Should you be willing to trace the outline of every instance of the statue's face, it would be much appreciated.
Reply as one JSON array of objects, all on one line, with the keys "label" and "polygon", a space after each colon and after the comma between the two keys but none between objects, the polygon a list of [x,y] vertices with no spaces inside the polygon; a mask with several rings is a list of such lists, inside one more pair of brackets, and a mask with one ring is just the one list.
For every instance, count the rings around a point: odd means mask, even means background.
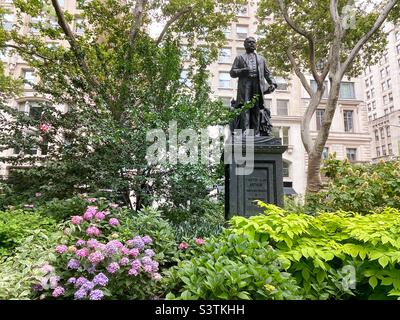
[{"label": "statue's face", "polygon": [[247,38],[244,43],[244,46],[247,52],[254,52],[256,49],[256,41],[255,39],[250,37],[251,38]]}]

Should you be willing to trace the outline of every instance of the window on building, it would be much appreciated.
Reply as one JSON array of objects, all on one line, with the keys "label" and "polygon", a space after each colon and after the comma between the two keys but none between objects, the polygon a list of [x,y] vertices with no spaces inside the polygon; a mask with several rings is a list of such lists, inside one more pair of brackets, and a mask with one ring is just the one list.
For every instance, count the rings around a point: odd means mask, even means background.
[{"label": "window on building", "polygon": [[239,39],[246,39],[248,36],[248,26],[244,25],[237,25],[236,28],[236,32]]},{"label": "window on building", "polygon": [[391,137],[391,133],[390,126],[386,126],[386,135],[387,137]]},{"label": "window on building", "polygon": [[231,103],[232,99],[231,97],[219,97],[219,99],[223,102],[224,106],[229,107],[231,107]]},{"label": "window on building", "polygon": [[219,75],[219,87],[222,88],[231,88],[231,78],[229,72],[220,72]]},{"label": "window on building", "polygon": [[63,0],[57,0],[58,4],[59,2],[60,7],[62,7],[62,9],[65,5],[65,1]]},{"label": "window on building", "polygon": [[317,109],[316,114],[316,126],[317,130],[320,130],[321,129],[324,117],[325,111],[324,109]]},{"label": "window on building", "polygon": [[324,160],[328,159],[329,155],[329,147],[324,147],[322,154],[322,156],[321,154],[323,160]]},{"label": "window on building", "polygon": [[219,57],[219,62],[222,63],[231,63],[231,48],[223,48],[220,50]]},{"label": "window on building", "polygon": [[384,145],[382,145],[382,155],[385,156],[387,155],[386,146]]},{"label": "window on building", "polygon": [[384,63],[386,63],[390,60],[388,58],[388,54],[386,51],[383,56]]},{"label": "window on building", "polygon": [[229,39],[231,36],[231,31],[232,27],[231,26],[227,26],[223,31],[223,32],[225,36],[225,38]]},{"label": "window on building", "polygon": [[379,141],[379,131],[377,129],[373,132],[375,132],[375,141]]},{"label": "window on building", "polygon": [[[324,86],[325,88],[322,98],[328,98],[328,92],[329,94],[328,85],[328,81],[324,81]],[[315,80],[310,80],[311,89],[312,89],[314,93],[315,92],[317,91],[317,84]]]},{"label": "window on building", "polygon": [[189,71],[187,70],[182,70],[181,73],[180,78],[180,82],[185,85],[189,87],[191,87],[192,84],[190,79],[189,76]]},{"label": "window on building", "polygon": [[391,113],[394,112],[394,106],[392,106],[391,105],[390,110]]},{"label": "window on building", "polygon": [[75,21],[75,33],[79,35],[83,34],[84,32],[84,27],[83,20],[81,18],[77,18]]},{"label": "window on building", "polygon": [[388,145],[388,153],[389,155],[393,155],[393,150],[392,145],[390,142]]},{"label": "window on building", "polygon": [[380,128],[380,133],[381,139],[385,139],[384,130],[384,128]]},{"label": "window on building", "polygon": [[389,99],[388,95],[384,95],[383,98],[383,104],[385,105],[389,103]]},{"label": "window on building", "polygon": [[36,82],[36,78],[33,70],[23,70],[22,72],[22,76],[24,83],[25,90],[26,89],[31,89],[33,84],[37,83]]},{"label": "window on building", "polygon": [[390,76],[390,70],[389,66],[386,66],[385,69],[386,76]]},{"label": "window on building", "polygon": [[368,103],[367,106],[367,110],[369,111],[373,110],[371,108],[371,103]]},{"label": "window on building", "polygon": [[276,78],[277,86],[278,84],[277,90],[287,91],[288,89],[288,84],[287,80],[282,77],[276,77],[275,80]]},{"label": "window on building", "polygon": [[400,54],[400,44],[396,46],[396,50],[397,54]]},{"label": "window on building", "polygon": [[372,110],[376,110],[376,101],[372,101]]},{"label": "window on building", "polygon": [[372,116],[368,116],[369,123],[370,122],[372,121]]},{"label": "window on building", "polygon": [[284,161],[283,160],[282,166],[283,164],[283,177],[284,177],[288,178],[290,175],[290,164],[288,162]]},{"label": "window on building", "polygon": [[237,16],[245,17],[248,16],[248,6],[246,5],[241,5],[238,9],[236,13],[237,13]]},{"label": "window on building", "polygon": [[373,83],[373,76],[370,76],[370,84],[372,87]]},{"label": "window on building", "polygon": [[382,79],[385,77],[385,70],[383,69],[380,70],[380,75]]},{"label": "window on building", "polygon": [[386,84],[387,84],[387,88],[389,89],[393,86],[392,85],[391,79],[387,79]]},{"label": "window on building", "polygon": [[353,162],[357,160],[357,149],[355,148],[346,148],[346,153],[347,157],[350,162]]},{"label": "window on building", "polygon": [[368,88],[370,84],[369,82],[369,78],[368,78],[366,79],[365,80],[365,87]]},{"label": "window on building", "polygon": [[289,145],[289,129],[291,128],[287,127],[282,127],[282,141],[283,145]]},{"label": "window on building", "polygon": [[353,122],[353,110],[345,110],[343,111],[344,119],[344,128],[345,132],[352,132],[354,131]]},{"label": "window on building", "polygon": [[280,133],[280,127],[275,127],[275,125],[272,129],[272,136],[275,138],[281,138]]},{"label": "window on building", "polygon": [[266,104],[265,108],[269,108],[267,109],[271,110],[272,104],[272,99],[264,99],[264,103]]},{"label": "window on building", "polygon": [[396,41],[400,41],[400,31],[396,31],[395,34],[395,39]]},{"label": "window on building", "polygon": [[3,27],[6,31],[10,31],[11,30],[13,26],[14,16],[13,14],[4,14],[3,17]]},{"label": "window on building", "polygon": [[373,117],[374,120],[377,119],[377,114],[375,113],[374,112]]},{"label": "window on building", "polygon": [[246,53],[246,50],[243,48],[241,47],[236,49],[237,55],[241,55]]},{"label": "window on building", "polygon": [[388,108],[384,109],[384,114],[387,115],[388,113],[388,109],[386,109]]},{"label": "window on building", "polygon": [[382,91],[386,91],[388,88],[387,89],[387,85],[386,81],[385,81],[381,83],[382,89]]},{"label": "window on building", "polygon": [[393,102],[393,94],[391,91],[388,95],[389,103]]},{"label": "window on building", "polygon": [[18,104],[18,111],[23,112],[24,112],[28,115],[33,119],[36,120],[40,120],[42,115],[43,108],[41,104],[37,102],[31,101],[27,101]]},{"label": "window on building", "polygon": [[375,96],[375,90],[373,87],[371,90],[371,98],[374,98]]},{"label": "window on building", "polygon": [[367,100],[371,99],[371,96],[370,91],[367,91],[366,94]]},{"label": "window on building", "polygon": [[286,116],[288,115],[288,110],[289,100],[284,100],[278,99],[277,102],[277,115]]},{"label": "window on building", "polygon": [[355,99],[355,94],[354,83],[352,82],[342,82],[340,88],[340,93],[339,95],[341,99]]},{"label": "window on building", "polygon": [[381,152],[380,147],[376,147],[376,153],[377,157],[380,157],[381,156]]}]

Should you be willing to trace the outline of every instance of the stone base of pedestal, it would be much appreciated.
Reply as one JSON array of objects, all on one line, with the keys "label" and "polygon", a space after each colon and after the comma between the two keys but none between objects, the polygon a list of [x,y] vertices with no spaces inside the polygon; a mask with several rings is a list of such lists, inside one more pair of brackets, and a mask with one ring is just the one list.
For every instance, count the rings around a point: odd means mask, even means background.
[{"label": "stone base of pedestal", "polygon": [[[279,206],[283,207],[283,185],[282,154],[286,151],[287,147],[282,145],[280,139],[268,137],[255,137],[251,147],[247,146],[247,152],[253,152],[254,156],[254,168],[251,174],[246,175],[238,174],[238,168],[242,168],[244,164],[238,164],[234,156],[232,159],[232,164],[225,165],[225,218],[229,220],[232,216],[237,215],[248,217],[262,213],[262,209],[257,206],[254,201],[259,200]],[[243,140],[243,154],[246,149],[246,142]],[[234,150],[235,145],[234,141],[229,147]]]}]

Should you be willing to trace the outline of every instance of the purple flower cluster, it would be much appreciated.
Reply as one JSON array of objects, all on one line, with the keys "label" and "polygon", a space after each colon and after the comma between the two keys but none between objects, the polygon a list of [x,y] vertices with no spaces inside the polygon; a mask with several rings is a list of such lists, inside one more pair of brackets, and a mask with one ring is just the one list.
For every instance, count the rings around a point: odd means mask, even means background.
[{"label": "purple flower cluster", "polygon": [[[147,246],[154,242],[149,235],[141,236],[136,236],[125,242],[120,241],[118,231],[121,222],[108,211],[98,211],[97,207],[89,206],[82,216],[72,216],[71,223],[79,227],[74,227],[64,236],[69,237],[80,235],[82,237],[74,241],[70,247],[61,243],[54,249],[59,255],[63,254],[60,274],[67,275],[64,280],[53,274],[48,274],[55,270],[51,265],[42,265],[42,272],[47,275],[36,285],[31,288],[37,292],[47,287],[53,290],[49,293],[55,298],[72,295],[74,299],[79,300],[83,299],[100,300],[105,297],[105,288],[109,285],[108,291],[115,287],[115,281],[125,284],[125,280],[121,282],[117,279],[130,276],[141,276],[154,281],[160,280],[162,276],[158,273],[159,265],[157,261],[153,260],[156,255],[155,251]],[[107,237],[110,241],[102,241]]]}]

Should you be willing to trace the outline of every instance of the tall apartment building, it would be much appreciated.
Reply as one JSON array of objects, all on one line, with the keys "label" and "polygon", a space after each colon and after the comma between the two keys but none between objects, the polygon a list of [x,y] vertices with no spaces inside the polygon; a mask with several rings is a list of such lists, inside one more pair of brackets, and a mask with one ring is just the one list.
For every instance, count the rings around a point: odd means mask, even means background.
[{"label": "tall apartment building", "polygon": [[[301,139],[301,120],[310,100],[309,95],[302,86],[299,79],[294,75],[289,79],[275,77],[279,85],[276,91],[268,97],[268,104],[271,110],[274,134],[281,137],[284,144],[288,145],[288,150],[283,154],[284,164],[284,178],[285,186],[290,186],[299,194],[304,194],[306,186],[307,164],[308,158]],[[343,82],[337,109],[332,125],[329,139],[326,145],[323,156],[327,157],[328,153],[336,153],[339,159],[347,158],[355,162],[365,162],[370,160],[370,145],[371,139],[368,128],[366,106],[363,100],[363,89],[362,80],[358,78]],[[257,26],[256,15],[257,1],[251,1],[238,13],[237,21],[232,23],[225,32],[227,42],[220,52],[219,59],[210,68],[212,74],[211,85],[214,96],[220,97],[228,106],[232,98],[236,98],[237,79],[231,79],[229,73],[233,61],[236,56],[245,52],[243,44],[245,38],[249,36],[256,36]],[[311,135],[315,139],[323,118],[327,92],[312,120],[311,126]],[[311,85],[314,85],[311,75],[309,77]],[[268,53],[265,57],[268,63]]]},{"label": "tall apartment building", "polygon": [[[277,90],[272,94],[268,96],[268,103],[271,110],[274,129],[274,134],[281,137],[284,144],[288,145],[288,149],[284,154],[284,180],[287,187],[292,187],[298,195],[304,193],[306,185],[307,155],[303,146],[300,132],[301,120],[310,98],[295,75],[290,79],[276,78],[279,84]],[[324,152],[324,158],[329,153],[335,152],[340,160],[347,157],[352,161],[369,161],[371,140],[367,124],[368,120],[366,106],[363,100],[363,84],[361,79],[352,79],[343,83],[338,107],[332,125],[330,136]],[[257,1],[251,1],[238,14],[238,22],[232,22],[225,32],[227,40],[225,46],[221,49],[218,61],[210,66],[211,74],[211,86],[214,96],[222,99],[229,106],[231,99],[236,97],[237,79],[231,79],[229,73],[234,58],[245,51],[243,45],[244,39],[249,36],[256,36],[257,27],[256,16]],[[6,65],[6,70],[15,77],[21,77],[31,82],[35,80],[34,70],[30,69],[19,56],[8,56],[7,54],[0,57]],[[23,95],[10,103],[17,108],[28,113],[33,117],[36,113],[35,102],[43,100],[36,96],[34,91],[27,84]],[[83,32],[79,27],[79,10],[76,6],[76,0],[59,0],[60,4],[67,10],[76,17],[72,26],[76,32]],[[325,100],[324,98],[311,123],[312,137],[316,136],[323,117]],[[9,7],[11,12],[5,16],[5,27],[10,29],[16,18],[12,11],[12,0],[1,0],[0,4]],[[28,23],[40,18],[25,17],[25,32],[35,32],[34,27],[30,27]],[[0,175],[6,175],[9,168],[5,166],[0,166]],[[34,149],[31,154],[41,154],[44,150]],[[186,77],[187,71],[183,70],[182,77]],[[17,150],[9,150],[8,152],[17,152]],[[55,106],[61,109],[65,106]]]},{"label": "tall apartment building", "polygon": [[388,23],[385,27],[388,34],[388,45],[378,64],[371,67],[367,67],[364,71],[363,83],[364,87],[365,100],[367,105],[369,126],[372,138],[371,147],[373,161],[386,160],[394,159],[400,155],[400,51],[400,26],[396,26]]}]

